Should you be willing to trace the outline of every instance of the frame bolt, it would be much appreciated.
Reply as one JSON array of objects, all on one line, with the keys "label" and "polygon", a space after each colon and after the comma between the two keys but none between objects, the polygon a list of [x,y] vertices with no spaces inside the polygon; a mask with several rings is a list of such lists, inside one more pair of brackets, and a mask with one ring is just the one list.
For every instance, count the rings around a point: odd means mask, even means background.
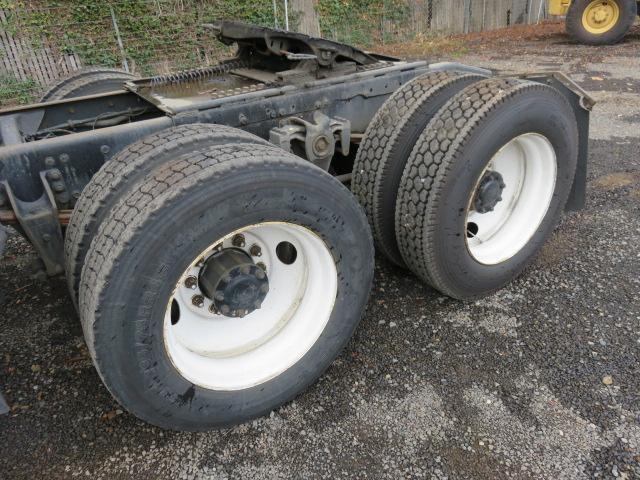
[{"label": "frame bolt", "polygon": [[59,193],[64,192],[65,190],[65,186],[63,182],[59,181],[56,181],[52,183],[52,188],[54,192]]},{"label": "frame bolt", "polygon": [[194,295],[192,298],[192,304],[197,307],[201,309],[204,305],[204,297],[201,295]]},{"label": "frame bolt", "polygon": [[232,242],[233,246],[237,247],[241,247],[240,248],[245,246],[245,239],[243,235],[242,234],[238,234],[233,237]]},{"label": "frame bolt", "polygon": [[49,180],[54,181],[60,180],[62,178],[61,173],[60,171],[56,169],[52,169],[47,172],[46,176]]},{"label": "frame bolt", "polygon": [[186,278],[184,283],[187,288],[192,289],[196,289],[198,281],[196,277],[194,276],[190,276]]}]

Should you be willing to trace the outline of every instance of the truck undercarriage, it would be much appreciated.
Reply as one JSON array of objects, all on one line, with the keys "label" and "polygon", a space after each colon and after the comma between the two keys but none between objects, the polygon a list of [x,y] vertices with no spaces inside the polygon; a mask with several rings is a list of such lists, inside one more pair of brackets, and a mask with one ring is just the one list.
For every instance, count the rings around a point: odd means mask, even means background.
[{"label": "truck undercarriage", "polygon": [[[493,291],[521,271],[554,225],[557,210],[583,208],[585,191],[590,98],[562,73],[527,73],[507,79],[486,69],[453,63],[406,62],[318,38],[225,21],[209,26],[222,42],[239,46],[236,56],[213,67],[141,79],[123,79],[115,90],[102,84],[97,93],[79,89],[81,94],[0,112],[0,223],[17,228],[33,245],[50,275],[68,273],[72,298],[77,304],[94,361],[107,385],[122,404],[147,421],[173,428],[196,429],[244,421],[279,405],[317,377],[350,335],[348,328],[309,377],[295,381],[285,379],[321,340],[278,368],[242,382],[210,380],[202,371],[230,366],[233,359],[277,343],[280,330],[286,331],[309,295],[315,296],[313,263],[333,256],[337,266],[319,272],[339,279],[328,301],[327,326],[340,308],[355,328],[366,302],[374,262],[368,251],[370,225],[378,251],[445,293],[457,298],[470,298]],[[350,186],[355,196],[341,200],[344,187],[308,185],[298,192],[293,183],[284,189],[296,214],[263,214],[217,232],[220,241],[206,240],[203,254],[186,256],[161,302],[165,319],[166,368],[177,370],[175,385],[161,387],[178,408],[168,416],[169,407],[126,389],[107,364],[98,325],[114,305],[132,305],[133,301],[108,291],[122,274],[94,261],[117,247],[116,226],[139,221],[128,217],[126,205],[137,211],[133,190],[158,189],[159,176],[181,171],[180,160],[213,172],[224,168],[212,164],[235,154],[269,186],[279,182],[251,162],[258,150],[264,163],[283,155],[288,166],[283,178],[304,159],[313,177],[319,169]],[[308,286],[309,292],[289,302],[288,313],[275,315],[274,327],[256,341],[249,332],[236,349],[226,346],[216,353],[196,340],[187,341],[172,354],[170,325],[187,325],[188,313],[201,323],[204,310],[221,322],[256,318],[269,309],[278,287],[277,273],[282,265],[297,265],[304,258],[303,270],[282,273]],[[434,262],[450,254],[442,249],[419,258],[423,240],[437,246],[436,236],[446,221],[422,222],[460,201],[463,244],[471,263],[460,269],[473,285],[448,278]],[[292,217],[314,209],[321,213],[315,224],[344,215],[344,236],[350,240],[348,252],[331,233]],[[172,188],[149,197],[149,203],[169,201],[157,214],[178,230],[192,228],[174,219],[199,209],[194,205],[173,211]],[[471,168],[473,154],[481,161],[461,199],[439,197],[455,194],[455,186],[448,190],[448,172],[461,162],[460,175]],[[527,230],[521,223],[504,230],[505,242],[491,246],[498,231],[516,215],[537,223],[508,257],[495,256],[491,249],[504,251],[519,243],[518,233]],[[273,385],[275,400],[263,403],[259,394],[254,406],[240,408],[230,393]],[[489,125],[492,114],[512,101],[519,114],[502,127]],[[203,401],[199,407],[212,414],[180,416],[180,405],[195,396]],[[175,131],[194,147],[167,146],[162,135]],[[108,164],[118,166],[119,183],[99,183]],[[129,361],[147,367],[157,360],[142,353]],[[543,127],[546,104],[550,124],[556,125],[557,139]],[[91,202],[110,206],[99,213],[83,214]],[[356,204],[350,212],[332,211],[335,202]],[[357,200],[364,208],[369,226],[359,225]],[[520,206],[519,199],[528,196],[543,208]],[[355,257],[347,272],[340,273],[340,259]],[[237,377],[258,369],[238,362]],[[318,205],[304,206],[306,190],[311,198],[318,190]],[[257,206],[271,198],[266,190],[263,198],[241,200]],[[221,414],[222,403],[238,408],[237,413]],[[336,300],[343,296],[353,303],[353,312]],[[211,176],[210,190],[224,191],[226,180],[218,187]],[[227,195],[210,207],[223,211]],[[70,221],[76,245],[64,234]],[[245,193],[250,184],[238,184],[233,192]],[[154,149],[153,159],[143,160],[145,149]],[[363,274],[342,286],[340,278]],[[325,241],[329,254],[315,243],[318,238]],[[290,337],[286,342],[305,343],[302,337]],[[203,361],[185,356],[198,351]],[[137,244],[131,232],[126,245]],[[362,259],[353,250],[362,244]],[[68,82],[57,91],[72,90]],[[289,240],[269,241],[275,235]],[[491,139],[504,136],[494,147]],[[131,318],[144,318],[138,310]],[[93,284],[103,289],[94,294]]]}]

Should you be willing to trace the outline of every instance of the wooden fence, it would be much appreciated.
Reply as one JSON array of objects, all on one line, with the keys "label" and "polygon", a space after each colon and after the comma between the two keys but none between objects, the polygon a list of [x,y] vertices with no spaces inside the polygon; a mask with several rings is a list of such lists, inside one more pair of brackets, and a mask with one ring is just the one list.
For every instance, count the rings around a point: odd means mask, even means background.
[{"label": "wooden fence", "polygon": [[0,9],[0,76],[11,74],[18,81],[26,82],[33,81],[44,87],[61,77],[63,77],[82,67],[81,61],[75,53],[62,53],[54,43],[44,37],[36,39],[23,37],[18,34],[12,34],[8,27],[7,14]]},{"label": "wooden fence", "polygon": [[[356,18],[331,19],[329,30],[323,33],[330,38],[356,44],[370,42],[396,42],[408,40],[418,35],[437,35],[473,32],[494,29],[520,23],[535,23],[547,17],[545,0],[404,0],[404,9],[392,8],[378,12],[365,12]],[[57,37],[34,38],[34,34],[21,34],[19,27],[10,28],[9,12],[0,9],[0,106],[34,101],[47,85],[83,67],[83,60],[73,46],[57,44]],[[153,64],[139,65],[147,72],[164,73],[174,68],[183,68],[174,61],[187,53],[178,41],[168,37],[159,41],[173,51],[158,51]],[[113,36],[114,48],[119,49],[125,62],[126,58],[122,45],[114,45],[119,36],[112,29],[116,24],[116,17],[105,19],[105,36]],[[145,41],[123,32],[124,47],[136,49],[136,42]],[[281,4],[280,12],[285,0],[276,0]]]}]

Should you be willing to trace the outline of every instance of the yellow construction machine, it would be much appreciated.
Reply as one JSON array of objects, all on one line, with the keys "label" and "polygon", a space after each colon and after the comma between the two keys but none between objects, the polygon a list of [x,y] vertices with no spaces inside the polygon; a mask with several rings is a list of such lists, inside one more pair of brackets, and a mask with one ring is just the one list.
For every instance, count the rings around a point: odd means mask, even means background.
[{"label": "yellow construction machine", "polygon": [[566,25],[567,33],[579,42],[594,45],[612,44],[621,40],[635,22],[637,16],[640,12],[640,2],[636,0],[549,0],[549,13],[553,15],[566,16]]}]

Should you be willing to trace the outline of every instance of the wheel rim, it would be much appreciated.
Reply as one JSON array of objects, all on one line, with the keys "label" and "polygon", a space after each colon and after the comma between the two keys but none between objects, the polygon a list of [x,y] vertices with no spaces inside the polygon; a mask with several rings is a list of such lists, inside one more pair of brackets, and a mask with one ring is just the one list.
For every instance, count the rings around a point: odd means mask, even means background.
[{"label": "wheel rim", "polygon": [[[325,243],[309,229],[289,223],[270,222],[254,225],[232,233],[215,242],[193,261],[185,271],[176,285],[167,306],[164,322],[165,348],[174,366],[182,376],[201,387],[217,390],[238,390],[253,387],[277,376],[299,361],[317,341],[329,320],[337,295],[337,271],[331,254]],[[265,271],[268,278],[268,291],[259,308],[241,317],[224,316],[216,306],[216,300],[206,296],[204,285],[194,281],[212,256],[225,249],[239,249],[247,253],[255,262],[256,266]]]},{"label": "wheel rim", "polygon": [[584,28],[590,33],[595,34],[600,34],[605,33],[612,29],[618,21],[620,14],[620,10],[618,4],[613,0],[594,0],[584,10],[582,19]]},{"label": "wheel rim", "polygon": [[556,154],[550,142],[545,136],[533,133],[527,133],[513,139],[500,149],[491,159],[477,180],[474,190],[469,200],[466,215],[466,232],[464,232],[469,253],[479,263],[493,265],[506,261],[518,253],[529,241],[538,229],[546,214],[554,194],[557,173]]}]

